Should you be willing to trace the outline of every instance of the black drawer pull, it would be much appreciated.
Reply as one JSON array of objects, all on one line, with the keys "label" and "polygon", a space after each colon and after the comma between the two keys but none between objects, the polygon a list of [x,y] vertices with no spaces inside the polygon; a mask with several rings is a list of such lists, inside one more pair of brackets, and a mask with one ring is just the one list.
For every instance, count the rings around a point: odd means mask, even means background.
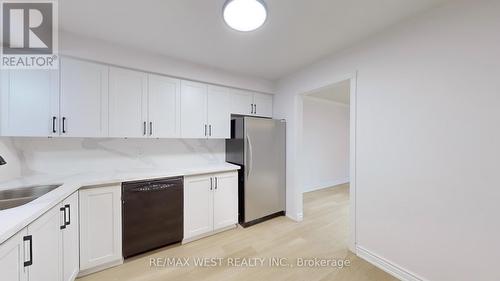
[{"label": "black drawer pull", "polygon": [[30,245],[29,246],[29,260],[24,262],[24,267],[31,266],[33,263],[33,249],[32,244],[33,246],[32,236],[30,235],[23,237],[23,241],[29,241]]},{"label": "black drawer pull", "polygon": [[67,222],[66,219],[66,210],[65,213],[65,226],[70,225],[71,223],[71,215],[70,206],[69,204],[64,206],[65,210],[67,209],[68,213],[67,211]]},{"label": "black drawer pull", "polygon": [[54,116],[52,119],[52,133],[55,133],[53,134],[57,133],[56,128],[56,123],[57,117]]},{"label": "black drawer pull", "polygon": [[63,223],[60,227],[61,230],[66,228],[66,209],[65,207],[61,207],[60,210],[62,213],[63,211]]}]

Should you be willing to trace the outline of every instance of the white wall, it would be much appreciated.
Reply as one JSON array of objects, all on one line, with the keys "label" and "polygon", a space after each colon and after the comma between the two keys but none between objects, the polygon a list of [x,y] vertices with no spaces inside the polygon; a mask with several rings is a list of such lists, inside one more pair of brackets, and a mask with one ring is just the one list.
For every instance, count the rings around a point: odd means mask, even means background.
[{"label": "white wall", "polygon": [[303,151],[304,155],[303,160],[304,184],[303,191],[306,192],[322,188],[332,187],[349,181],[349,110],[348,105],[337,103],[324,99],[305,97],[303,104]]},{"label": "white wall", "polygon": [[181,78],[197,81],[250,90],[267,93],[275,93],[275,85],[273,81],[230,73],[220,70],[160,55],[148,53],[143,51],[98,40],[66,32],[61,32],[59,39],[59,49],[61,54],[110,64],[125,67]]},{"label": "white wall", "polygon": [[[339,77],[357,70],[357,132],[356,179],[357,183],[356,206],[357,246],[409,273],[422,279],[436,281],[497,280],[500,273],[497,263],[500,258],[500,219],[500,175],[499,171],[500,147],[500,34],[500,1],[479,0],[475,1],[454,1],[389,30],[342,53],[318,63],[281,81],[275,101],[275,116],[288,118],[288,172],[299,172],[295,163],[300,146],[297,136],[301,123],[299,94],[330,84]],[[299,217],[302,209],[301,195],[298,188],[303,176],[298,173],[288,175],[287,210],[297,212],[290,217]]]},{"label": "white wall", "polygon": [[0,182],[13,179],[19,177],[21,174],[21,164],[16,150],[14,149],[13,144],[10,139],[0,137],[0,155],[4,158],[7,163],[6,165],[0,166]]},{"label": "white wall", "polygon": [[[19,176],[27,176],[40,174],[59,175],[71,175],[88,172],[103,172],[117,170],[137,170],[158,169],[174,167],[191,167],[225,162],[225,140],[219,140],[141,139],[90,139],[70,138],[66,139],[30,138],[14,138],[10,139],[2,138],[0,144],[0,152],[3,144],[8,143],[10,152],[15,151],[17,159],[0,168],[0,172],[5,167],[9,167],[13,174]],[[8,179],[10,174],[1,173],[0,181]],[[12,159],[11,155],[7,154],[8,158]]]}]

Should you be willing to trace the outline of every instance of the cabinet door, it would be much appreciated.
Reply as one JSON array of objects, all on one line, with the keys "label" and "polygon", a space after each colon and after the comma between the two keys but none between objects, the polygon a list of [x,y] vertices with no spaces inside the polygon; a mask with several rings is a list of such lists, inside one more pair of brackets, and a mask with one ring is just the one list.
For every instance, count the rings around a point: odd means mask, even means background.
[{"label": "cabinet door", "polygon": [[186,177],[184,181],[184,239],[188,239],[200,235],[213,231],[213,192],[212,179],[211,175],[198,176]]},{"label": "cabinet door", "polygon": [[61,127],[61,136],[76,137],[106,137],[108,134],[108,77],[108,67],[104,65],[78,60],[67,58],[61,59],[61,94],[60,98],[61,112],[61,118],[64,118],[64,131]]},{"label": "cabinet door", "polygon": [[232,172],[228,173],[215,174],[214,195],[214,228],[215,230],[234,225],[238,222],[238,176],[237,172]]},{"label": "cabinet door", "polygon": [[0,127],[2,136],[39,137],[53,136],[58,135],[59,101],[58,71],[52,70],[2,70],[0,105]]},{"label": "cabinet door", "polygon": [[0,245],[0,271],[2,280],[17,281],[27,281],[27,271],[24,267],[24,254],[23,237],[27,235],[26,229],[24,229]]},{"label": "cabinet door", "polygon": [[111,67],[109,73],[109,129],[111,137],[146,137],[147,131],[147,74],[145,73],[119,68]]},{"label": "cabinet door", "polygon": [[247,115],[251,115],[253,111],[252,107],[253,103],[253,93],[247,91],[239,90],[233,90],[232,95],[232,101],[230,109],[230,113],[234,114]]},{"label": "cabinet door", "polygon": [[273,113],[273,96],[271,95],[255,93],[254,96],[254,105],[255,103],[254,115],[265,117],[272,117]]},{"label": "cabinet door", "polygon": [[230,138],[230,115],[229,108],[231,104],[229,89],[220,87],[210,86],[208,88],[208,122],[209,128],[208,137],[221,139]]},{"label": "cabinet door", "polygon": [[74,281],[79,272],[79,206],[78,192],[75,192],[63,202],[63,206],[66,210],[66,225],[63,231],[63,281]]},{"label": "cabinet door", "polygon": [[60,228],[63,223],[60,207],[57,206],[46,213],[28,226],[28,235],[32,235],[32,264],[28,267],[29,281],[45,281],[49,280],[58,281],[62,281],[62,232]]},{"label": "cabinet door", "polygon": [[208,134],[207,113],[207,85],[205,84],[187,81],[181,81],[181,134],[183,138],[206,138]]},{"label": "cabinet door", "polygon": [[179,138],[180,136],[181,117],[180,108],[180,80],[156,75],[149,75],[148,79],[149,105],[148,115],[149,117],[148,132],[150,137],[163,138]]},{"label": "cabinet door", "polygon": [[121,185],[112,186],[79,190],[80,210],[80,269],[83,270],[95,268],[95,267],[121,261],[122,255],[121,209]]}]

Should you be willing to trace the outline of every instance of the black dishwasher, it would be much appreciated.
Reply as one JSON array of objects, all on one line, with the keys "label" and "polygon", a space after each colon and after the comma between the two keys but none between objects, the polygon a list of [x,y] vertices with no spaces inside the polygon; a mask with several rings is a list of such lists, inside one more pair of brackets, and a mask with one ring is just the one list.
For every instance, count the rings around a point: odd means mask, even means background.
[{"label": "black dishwasher", "polygon": [[177,177],[146,181],[127,182],[122,184],[122,246],[123,256],[126,258],[154,249],[182,241],[183,237],[183,177]]}]

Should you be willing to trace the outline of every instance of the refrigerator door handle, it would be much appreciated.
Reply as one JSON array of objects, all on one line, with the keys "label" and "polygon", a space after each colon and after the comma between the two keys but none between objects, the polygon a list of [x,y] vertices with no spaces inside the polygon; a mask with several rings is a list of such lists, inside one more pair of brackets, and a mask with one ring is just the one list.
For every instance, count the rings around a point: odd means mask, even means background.
[{"label": "refrigerator door handle", "polygon": [[250,176],[253,164],[253,152],[251,140],[249,136],[247,134],[246,140],[247,138],[247,146],[249,150],[247,160],[248,158],[247,172],[247,178]]}]

